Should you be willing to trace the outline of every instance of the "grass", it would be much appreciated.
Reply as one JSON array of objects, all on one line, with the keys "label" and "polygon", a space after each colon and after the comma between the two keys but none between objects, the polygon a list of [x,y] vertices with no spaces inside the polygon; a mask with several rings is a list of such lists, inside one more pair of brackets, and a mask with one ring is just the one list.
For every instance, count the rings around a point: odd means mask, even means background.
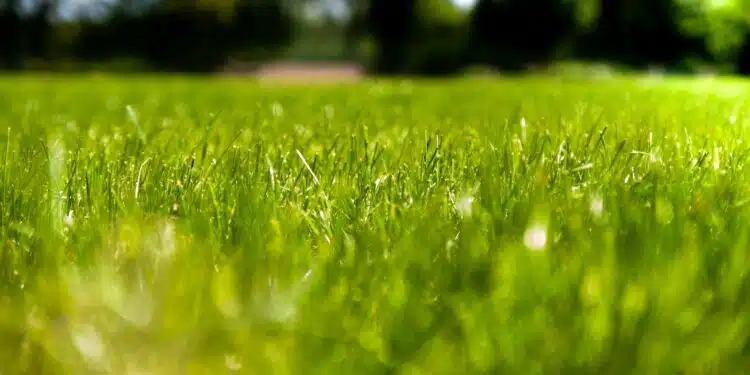
[{"label": "grass", "polygon": [[750,368],[750,201],[748,133],[750,98],[742,81],[638,78],[597,80],[539,78],[410,82],[378,81],[336,87],[262,87],[240,80],[210,80],[179,78],[49,78],[30,76],[0,80],[0,373],[73,374],[460,374],[735,374]]}]

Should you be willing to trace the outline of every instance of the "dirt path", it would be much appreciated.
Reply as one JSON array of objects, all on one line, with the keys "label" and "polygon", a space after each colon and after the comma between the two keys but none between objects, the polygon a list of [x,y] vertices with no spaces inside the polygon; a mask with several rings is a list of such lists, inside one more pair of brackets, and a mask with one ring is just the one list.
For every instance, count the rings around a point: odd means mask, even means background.
[{"label": "dirt path", "polygon": [[[253,70],[252,74],[264,82],[279,83],[327,83],[358,82],[364,75],[364,69],[356,63],[322,62],[277,62],[264,65]],[[230,68],[225,72],[228,74],[243,74],[244,69],[234,69]]]}]

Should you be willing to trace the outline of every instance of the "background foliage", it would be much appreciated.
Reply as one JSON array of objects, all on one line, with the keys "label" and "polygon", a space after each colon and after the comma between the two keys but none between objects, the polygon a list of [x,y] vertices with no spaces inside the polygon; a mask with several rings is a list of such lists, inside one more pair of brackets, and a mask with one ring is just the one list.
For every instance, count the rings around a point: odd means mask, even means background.
[{"label": "background foliage", "polygon": [[603,61],[637,68],[656,66],[690,71],[702,66],[750,74],[750,1],[740,0],[481,0],[470,10],[462,10],[449,0],[179,0],[100,0],[73,11],[65,0],[0,0],[0,61],[5,69],[113,69],[206,72],[218,70],[231,59],[260,62],[275,58],[360,60],[377,73],[409,73],[444,74],[457,72],[471,65],[479,64],[507,70],[521,70],[559,60]]}]

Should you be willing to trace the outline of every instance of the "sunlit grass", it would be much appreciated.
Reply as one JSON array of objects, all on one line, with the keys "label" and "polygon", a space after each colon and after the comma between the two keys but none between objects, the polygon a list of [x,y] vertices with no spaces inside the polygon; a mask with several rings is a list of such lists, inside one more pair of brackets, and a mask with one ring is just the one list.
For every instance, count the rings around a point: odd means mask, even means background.
[{"label": "sunlit grass", "polygon": [[718,79],[527,79],[395,82],[369,81],[356,85],[274,88],[243,81],[175,78],[24,78],[0,79],[0,373],[147,374],[261,373],[266,374],[647,373],[741,373],[750,366],[750,253],[750,187],[748,181],[750,105],[746,82]]}]

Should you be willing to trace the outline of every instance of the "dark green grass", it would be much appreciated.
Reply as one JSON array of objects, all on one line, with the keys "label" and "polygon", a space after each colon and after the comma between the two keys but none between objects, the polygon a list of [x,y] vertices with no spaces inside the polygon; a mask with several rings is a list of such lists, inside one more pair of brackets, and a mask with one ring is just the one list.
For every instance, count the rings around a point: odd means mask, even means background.
[{"label": "dark green grass", "polygon": [[46,78],[32,77],[0,79],[0,373],[212,374],[216,373],[279,374],[672,374],[741,373],[750,367],[750,203],[748,131],[750,103],[745,82],[638,78],[582,81],[550,78],[408,82],[380,81],[340,87],[262,87],[246,81],[169,78]]}]

